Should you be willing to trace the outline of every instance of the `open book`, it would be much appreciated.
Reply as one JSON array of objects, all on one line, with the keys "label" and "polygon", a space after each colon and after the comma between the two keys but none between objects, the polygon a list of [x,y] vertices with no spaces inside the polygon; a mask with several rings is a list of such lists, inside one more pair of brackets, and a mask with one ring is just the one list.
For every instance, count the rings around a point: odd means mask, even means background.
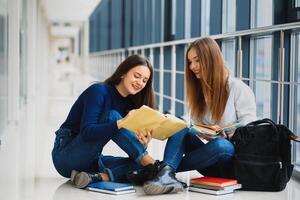
[{"label": "open book", "polygon": [[197,136],[207,140],[209,140],[213,139],[217,137],[224,137],[231,138],[237,128],[241,126],[241,124],[239,123],[236,123],[223,127],[213,125],[209,125],[197,124],[191,126],[191,132],[192,132],[197,135]]},{"label": "open book", "polygon": [[120,124],[120,127],[125,128],[134,132],[141,131],[145,136],[148,130],[153,130],[152,137],[156,139],[163,140],[171,136],[184,128],[191,127],[191,132],[204,139],[209,140],[221,136],[222,131],[226,131],[235,129],[237,127],[237,123],[233,126],[227,126],[224,128],[213,129],[209,126],[205,125],[192,125],[192,126],[183,120],[169,114],[164,114],[149,107],[144,105],[138,109],[130,115],[123,119]]},{"label": "open book", "polygon": [[156,139],[163,140],[171,136],[182,129],[188,127],[188,124],[184,121],[174,116],[168,114],[164,114],[149,107],[144,105],[128,116],[121,121],[120,126],[127,129],[132,131],[135,132],[139,131],[146,135],[147,131],[153,130],[152,135],[152,137]]}]

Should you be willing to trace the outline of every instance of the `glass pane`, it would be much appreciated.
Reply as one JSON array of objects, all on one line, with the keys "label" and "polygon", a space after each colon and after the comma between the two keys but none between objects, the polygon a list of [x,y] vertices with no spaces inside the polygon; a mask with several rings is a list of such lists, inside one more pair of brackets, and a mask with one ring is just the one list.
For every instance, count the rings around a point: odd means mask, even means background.
[{"label": "glass pane", "polygon": [[222,31],[223,33],[228,32],[234,32],[236,28],[236,0],[223,0],[223,17],[222,15],[223,23]]},{"label": "glass pane", "polygon": [[270,118],[271,116],[271,83],[256,81],[258,82],[254,82],[254,87],[253,91],[255,92],[257,109],[257,117],[260,118]]},{"label": "glass pane", "polygon": [[[299,126],[300,122],[300,87],[298,86],[296,90],[297,95],[296,96],[297,100],[296,101],[296,120],[297,118],[296,122],[295,127],[296,125],[295,133],[298,133],[298,137],[300,134],[299,135],[300,131],[300,124]],[[300,152],[300,144],[298,143],[296,143],[296,155],[294,155],[295,161],[296,164],[300,166],[300,156],[299,158]],[[299,72],[298,74],[298,78],[300,78],[299,76]]]},{"label": "glass pane", "polygon": [[6,123],[7,117],[7,103],[8,93],[7,89],[8,85],[8,81],[7,54],[7,4],[7,0],[0,0],[0,135],[2,133]]},{"label": "glass pane", "polygon": [[258,79],[262,79],[271,80],[272,69],[271,65],[272,61],[272,36],[264,36],[266,37],[259,38],[255,38],[254,42],[253,53],[253,61],[254,78]]},{"label": "glass pane", "polygon": [[[295,35],[295,47],[294,52],[295,50],[295,55],[294,60],[295,58],[294,64],[295,62],[296,72],[294,77],[295,79],[295,83],[300,83],[300,65],[299,67],[300,59],[300,33],[299,33]],[[295,115],[296,120],[294,122],[295,127],[294,130],[297,135],[300,136],[300,94],[300,86],[298,85],[299,86],[295,87],[295,109]],[[298,143],[297,142],[295,146],[296,148],[296,153],[294,156],[296,165],[299,165],[300,167],[300,156],[299,158],[300,152],[300,144]]]},{"label": "glass pane", "polygon": [[23,0],[22,2],[22,6],[20,18],[20,96],[21,104],[22,106],[22,102],[26,102],[27,94],[27,49],[26,51],[27,47],[27,0]]},{"label": "glass pane", "polygon": [[300,0],[295,0],[295,7],[300,7]]},{"label": "glass pane", "polygon": [[252,10],[251,15],[252,15],[251,18],[253,20],[251,24],[252,24],[252,28],[267,26],[269,26],[273,24],[273,0],[252,0],[251,3]]},{"label": "glass pane", "polygon": [[209,33],[210,25],[209,27],[210,21],[210,1],[201,1],[201,36],[205,36],[210,34]]},{"label": "glass pane", "polygon": [[235,71],[236,65],[236,40],[234,39],[230,40],[228,40],[222,41],[222,52],[224,56],[224,58],[226,62],[226,64],[230,71],[230,74],[233,76],[235,76],[236,70]]}]

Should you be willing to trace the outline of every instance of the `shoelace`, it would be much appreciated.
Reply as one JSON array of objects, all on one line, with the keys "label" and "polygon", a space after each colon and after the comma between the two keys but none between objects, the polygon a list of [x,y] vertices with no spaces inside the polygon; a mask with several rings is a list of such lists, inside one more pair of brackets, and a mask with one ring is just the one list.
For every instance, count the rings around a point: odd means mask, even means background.
[{"label": "shoelace", "polygon": [[95,173],[97,174],[89,174],[90,179],[91,177],[91,182],[99,182],[103,180],[100,173]]}]

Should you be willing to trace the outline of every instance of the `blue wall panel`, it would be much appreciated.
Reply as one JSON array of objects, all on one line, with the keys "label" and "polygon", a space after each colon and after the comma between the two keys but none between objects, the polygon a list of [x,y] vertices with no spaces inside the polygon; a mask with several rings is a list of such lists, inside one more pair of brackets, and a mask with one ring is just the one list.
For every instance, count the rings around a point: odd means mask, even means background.
[{"label": "blue wall panel", "polygon": [[183,102],[184,98],[184,74],[178,74],[177,72],[176,77],[176,99],[182,100]]},{"label": "blue wall panel", "polygon": [[133,30],[132,13],[132,0],[128,0],[124,1],[124,14],[123,18],[124,22],[124,47],[128,47],[132,45],[132,34]]},{"label": "blue wall panel", "polygon": [[184,114],[184,105],[182,103],[176,102],[175,107],[175,115],[178,117],[182,117]]},{"label": "blue wall panel", "polygon": [[212,35],[216,34],[220,34],[222,31],[222,1],[220,0],[211,0],[210,13],[210,34]]},{"label": "blue wall panel", "polygon": [[163,94],[169,96],[171,96],[171,73],[169,72],[164,72],[163,89],[164,87],[163,92]]},{"label": "blue wall panel", "polygon": [[162,18],[161,15],[162,17],[161,10],[161,0],[153,0],[154,2],[154,14],[155,12],[154,18],[155,22],[154,27],[154,43],[162,42],[162,38],[161,37],[162,33],[161,22]]},{"label": "blue wall panel", "polygon": [[176,29],[175,39],[184,39],[185,33],[185,1],[181,0],[176,0],[176,14],[175,25]]},{"label": "blue wall panel", "polygon": [[123,5],[121,0],[111,0],[111,39],[110,41],[111,45],[111,49],[115,49],[123,47],[122,46],[122,38],[123,32],[122,28],[123,20],[122,22],[123,13],[123,9],[122,7]]},{"label": "blue wall panel", "polygon": [[179,71],[184,71],[184,65],[185,55],[185,51],[184,46],[186,45],[177,45],[176,48],[176,70]]},{"label": "blue wall panel", "polygon": [[191,33],[191,37],[197,37],[201,35],[201,0],[191,0]]},{"label": "blue wall panel", "polygon": [[250,1],[252,0],[236,0],[236,12],[237,10],[236,17],[236,27],[237,31],[241,30],[245,30],[250,29],[250,11],[251,7]]}]

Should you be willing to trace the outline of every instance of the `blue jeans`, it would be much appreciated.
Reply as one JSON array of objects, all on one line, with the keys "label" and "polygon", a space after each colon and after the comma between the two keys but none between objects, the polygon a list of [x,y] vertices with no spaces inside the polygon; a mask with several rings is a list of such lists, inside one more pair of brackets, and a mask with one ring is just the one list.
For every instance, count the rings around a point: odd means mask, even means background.
[{"label": "blue jeans", "polygon": [[[69,178],[72,170],[91,172],[104,172],[108,174],[111,181],[117,181],[122,182],[126,181],[126,172],[137,169],[141,167],[140,162],[141,158],[147,154],[145,147],[139,142],[134,133],[129,131],[126,129],[120,129],[118,133],[98,141],[89,141],[83,140],[81,134],[77,134],[68,129],[60,128],[56,133],[56,137],[53,150],[52,151],[52,157],[55,168],[62,176]],[[103,148],[111,139],[124,151],[129,155],[129,158],[123,157],[103,156],[102,153]],[[116,121],[123,117],[116,111],[110,111],[101,117],[100,123]]]},{"label": "blue jeans", "polygon": [[164,163],[165,163],[172,167],[174,171],[179,172],[192,170],[196,170],[202,174],[207,175],[218,175],[218,171],[220,167],[227,167],[227,164],[229,164],[234,154],[234,147],[232,143],[227,140],[223,138],[217,138],[205,144],[200,140],[197,136],[190,132],[188,128],[185,128],[174,135],[168,139],[164,154]]}]

